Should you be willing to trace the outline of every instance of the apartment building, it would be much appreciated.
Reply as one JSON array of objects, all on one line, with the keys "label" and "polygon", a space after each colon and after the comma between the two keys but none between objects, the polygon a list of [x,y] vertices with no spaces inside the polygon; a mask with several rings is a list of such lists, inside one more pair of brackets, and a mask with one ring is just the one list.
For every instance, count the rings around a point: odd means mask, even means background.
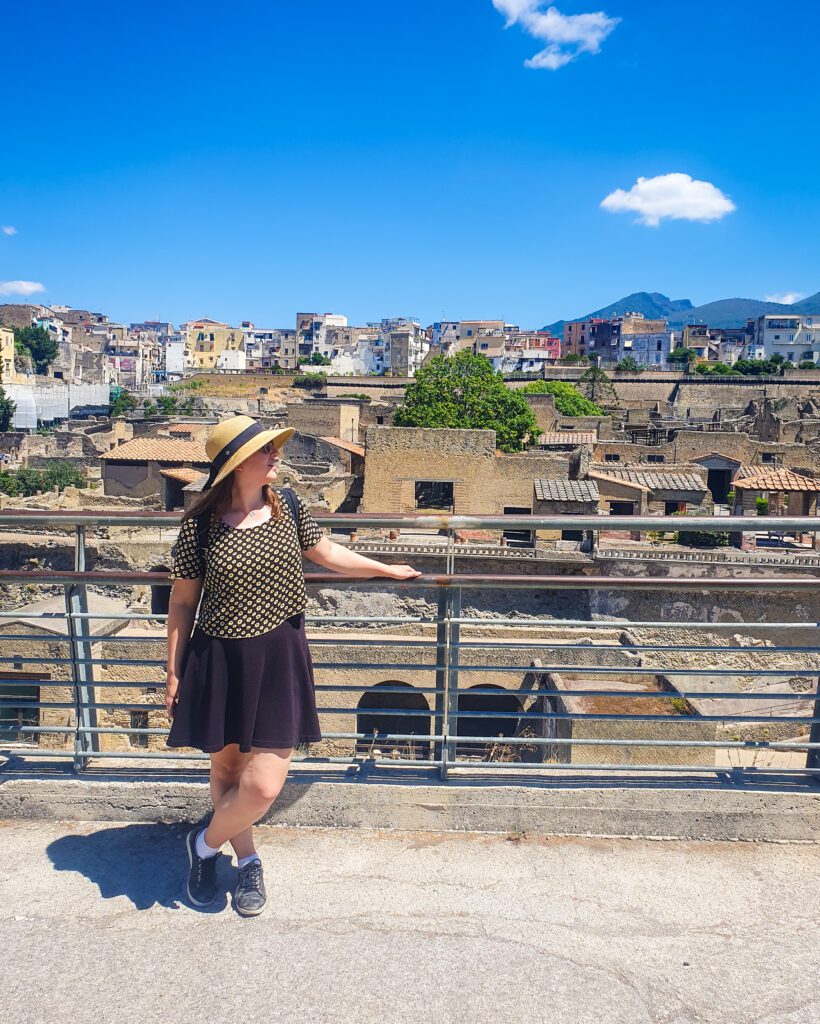
[{"label": "apartment building", "polygon": [[246,367],[247,372],[269,372],[277,368],[288,369],[295,369],[297,365],[297,350],[296,333],[295,329],[279,328],[261,328],[248,321],[244,321],[240,324],[245,343]]},{"label": "apartment building", "polygon": [[754,358],[769,358],[779,354],[796,365],[803,361],[817,362],[820,358],[820,316],[770,314],[759,317],[749,325],[750,331],[747,343],[747,354]]},{"label": "apartment building", "polygon": [[15,350],[13,329],[0,325],[0,384],[7,384],[23,383],[25,375],[19,374],[15,368],[14,360]]},{"label": "apartment building", "polygon": [[197,371],[219,370],[224,371],[245,371],[245,357],[244,336],[242,330],[208,318],[203,318],[181,325],[180,329],[186,338],[185,357],[186,369]]}]

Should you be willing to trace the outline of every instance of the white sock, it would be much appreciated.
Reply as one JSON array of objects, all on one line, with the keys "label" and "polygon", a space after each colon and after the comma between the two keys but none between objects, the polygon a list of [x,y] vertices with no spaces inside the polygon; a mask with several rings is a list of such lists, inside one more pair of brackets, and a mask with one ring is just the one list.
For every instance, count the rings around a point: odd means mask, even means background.
[{"label": "white sock", "polygon": [[205,859],[215,856],[219,851],[219,847],[213,848],[208,845],[205,840],[205,835],[206,829],[203,829],[197,836],[195,843],[196,852],[199,857]]},{"label": "white sock", "polygon": [[255,852],[248,856],[243,858],[239,858],[237,862],[238,869],[242,869],[248,864],[255,860],[259,861],[260,859],[258,854]]}]

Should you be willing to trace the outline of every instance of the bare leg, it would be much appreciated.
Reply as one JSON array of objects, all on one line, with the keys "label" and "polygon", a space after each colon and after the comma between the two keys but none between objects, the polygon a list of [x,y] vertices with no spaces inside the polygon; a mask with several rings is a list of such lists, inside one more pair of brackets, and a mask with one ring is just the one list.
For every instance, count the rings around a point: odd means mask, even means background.
[{"label": "bare leg", "polygon": [[215,811],[205,834],[205,842],[212,847],[218,847],[249,829],[261,818],[280,793],[288,773],[293,748],[283,748],[268,750],[253,748],[241,772],[238,783],[227,790],[215,804]]},{"label": "bare leg", "polygon": [[[210,790],[214,809],[229,790],[237,786],[243,769],[250,758],[250,753],[241,753],[237,744],[232,744],[211,755]],[[256,852],[253,839],[252,828],[249,827],[230,839],[231,844],[238,859],[248,856]]]}]

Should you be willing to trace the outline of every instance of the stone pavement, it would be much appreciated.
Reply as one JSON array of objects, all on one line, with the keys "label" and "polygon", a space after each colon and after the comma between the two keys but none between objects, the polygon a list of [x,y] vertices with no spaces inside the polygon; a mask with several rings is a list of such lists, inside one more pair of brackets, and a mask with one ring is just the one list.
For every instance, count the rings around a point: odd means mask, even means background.
[{"label": "stone pavement", "polygon": [[236,870],[227,860],[219,866],[223,892],[213,911],[198,912],[185,906],[182,825],[16,821],[1,823],[0,905],[3,939],[0,1021],[17,1024],[133,1021],[142,1024],[208,1024],[219,1021],[391,1024],[395,1022],[549,1022],[553,1024],[808,1024],[820,1020],[820,977],[817,970],[820,851],[819,845],[548,838],[543,836],[268,828],[258,830],[271,903],[264,916],[246,921],[232,912],[229,892]]}]

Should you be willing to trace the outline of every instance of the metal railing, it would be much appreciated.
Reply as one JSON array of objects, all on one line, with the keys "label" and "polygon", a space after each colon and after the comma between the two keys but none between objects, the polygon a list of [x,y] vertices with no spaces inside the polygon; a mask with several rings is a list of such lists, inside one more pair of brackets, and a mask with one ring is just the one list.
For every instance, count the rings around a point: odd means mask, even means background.
[{"label": "metal railing", "polygon": [[[317,518],[321,525],[362,529],[405,527],[447,530],[446,572],[407,582],[354,579],[330,573],[307,573],[309,594],[319,587],[351,592],[376,587],[410,598],[407,614],[308,613],[323,743],[297,759],[300,764],[434,770],[445,778],[453,772],[480,771],[485,777],[523,769],[549,776],[566,772],[693,773],[737,772],[820,777],[819,616],[806,611],[820,594],[818,577],[703,577],[465,574],[456,572],[456,529],[655,530],[658,517],[385,515],[337,514]],[[89,588],[168,587],[168,572],[87,571],[87,527],[178,527],[178,513],[25,513],[0,513],[0,527],[74,530],[73,570],[2,570],[0,585],[61,588],[60,609],[3,611],[0,621],[0,752],[19,768],[36,764],[38,758],[68,758],[79,771],[102,759],[205,762],[207,754],[171,752],[161,745],[167,731],[162,700],[165,637],[157,631],[121,634],[118,624],[165,622],[166,615],[135,609],[90,611]],[[655,615],[630,617],[577,612],[571,603],[578,593],[609,594],[619,602],[655,594]],[[715,595],[780,596],[777,618],[739,619],[737,608],[714,612]],[[665,607],[672,588],[677,598],[710,596],[702,616],[672,622]],[[689,518],[676,521],[676,530],[726,531],[726,518]],[[820,529],[818,518],[782,517],[782,528],[810,534]],[[757,516],[732,519],[732,532],[760,530]],[[536,614],[548,597],[559,614]],[[720,643],[724,635],[739,634],[735,642]],[[786,680],[786,689],[771,689],[776,680]],[[734,666],[725,656],[741,656]]]}]

